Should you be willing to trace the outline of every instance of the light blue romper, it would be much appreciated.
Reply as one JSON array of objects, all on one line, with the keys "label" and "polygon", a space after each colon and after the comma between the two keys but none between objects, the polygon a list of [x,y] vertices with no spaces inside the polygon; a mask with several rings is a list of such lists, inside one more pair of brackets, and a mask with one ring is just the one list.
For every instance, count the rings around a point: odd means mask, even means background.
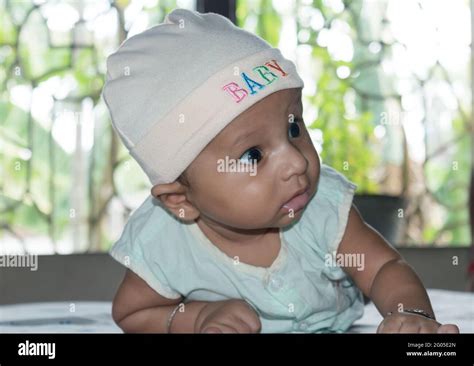
[{"label": "light blue romper", "polygon": [[247,264],[230,257],[211,243],[196,223],[184,224],[162,207],[160,202],[151,196],[133,212],[119,239],[109,252],[115,259],[129,268],[144,280],[156,291],[165,297],[172,298],[185,297],[184,302],[195,301],[215,301],[235,298],[244,299],[258,312],[262,325],[261,333],[302,332],[345,332],[363,313],[363,295],[340,267],[334,264],[328,264],[328,255],[334,255],[343,236],[356,186],[335,170],[323,164],[317,191],[308,204],[300,220],[280,231],[281,247],[278,257],[268,269]]}]

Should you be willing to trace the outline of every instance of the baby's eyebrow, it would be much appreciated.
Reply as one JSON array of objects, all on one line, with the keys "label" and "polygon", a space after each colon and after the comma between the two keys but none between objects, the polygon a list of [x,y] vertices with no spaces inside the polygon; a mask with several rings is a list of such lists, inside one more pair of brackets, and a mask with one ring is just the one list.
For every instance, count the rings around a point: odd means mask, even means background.
[{"label": "baby's eyebrow", "polygon": [[246,132],[241,134],[233,141],[232,146],[234,146],[238,145],[244,141],[249,137],[259,132],[256,130],[247,130]]}]

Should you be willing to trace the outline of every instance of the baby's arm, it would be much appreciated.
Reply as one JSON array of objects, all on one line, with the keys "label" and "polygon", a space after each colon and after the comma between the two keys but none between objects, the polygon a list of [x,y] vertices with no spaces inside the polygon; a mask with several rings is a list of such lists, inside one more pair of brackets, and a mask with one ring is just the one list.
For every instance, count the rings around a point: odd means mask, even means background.
[{"label": "baby's arm", "polygon": [[[139,333],[166,333],[168,329],[168,318],[179,303],[182,302],[183,298],[171,299],[162,296],[155,291],[142,279],[128,269],[113,301],[112,314],[114,320],[124,332]],[[254,310],[242,300],[226,300],[228,301],[208,302],[195,301],[186,303],[182,312],[178,311],[173,318],[169,332],[178,333],[211,332],[233,333],[256,332],[260,330],[260,322]]]},{"label": "baby's arm", "polygon": [[[170,314],[179,303],[183,300],[182,298],[170,299],[162,296],[155,291],[143,280],[133,272],[128,269],[124,278],[114,298],[112,310],[112,315],[114,320],[124,332],[130,332],[134,333],[143,332],[151,332],[162,333],[167,331],[167,320]],[[186,311],[182,317],[176,317],[174,327],[182,332],[194,332],[194,319],[199,311],[206,303],[186,304]]]},{"label": "baby's arm", "polygon": [[[347,227],[337,253],[364,255],[364,267],[362,271],[355,267],[344,267],[345,272],[349,274],[365,295],[371,298],[377,308],[384,318],[378,330],[380,332],[427,332],[458,331],[457,327],[452,325],[441,326],[437,322],[421,315],[416,315],[409,313],[402,313],[403,309],[420,309],[434,317],[434,313],[427,293],[421,281],[414,271],[380,234],[362,220],[356,208],[353,206],[350,211]],[[390,311],[394,315],[387,315]]]}]

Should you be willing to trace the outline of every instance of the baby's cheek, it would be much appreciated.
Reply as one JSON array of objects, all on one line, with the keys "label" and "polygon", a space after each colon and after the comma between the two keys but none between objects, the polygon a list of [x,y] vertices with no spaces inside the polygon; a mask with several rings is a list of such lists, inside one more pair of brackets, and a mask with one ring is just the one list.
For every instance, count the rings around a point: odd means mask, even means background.
[{"label": "baby's cheek", "polygon": [[200,177],[201,179],[195,181],[197,184],[195,192],[196,202],[200,211],[205,215],[217,221],[233,226],[238,226],[252,228],[262,225],[267,225],[277,206],[278,195],[274,191],[274,183],[272,179],[266,179],[264,175],[259,175],[257,170],[257,174],[252,176],[250,173],[218,173],[214,172]]},{"label": "baby's cheek", "polygon": [[274,213],[271,208],[273,203],[270,196],[263,192],[258,193],[253,191],[242,190],[240,191],[236,191],[215,202],[215,212],[221,219],[221,220],[229,225],[250,228],[259,228],[267,225]]}]

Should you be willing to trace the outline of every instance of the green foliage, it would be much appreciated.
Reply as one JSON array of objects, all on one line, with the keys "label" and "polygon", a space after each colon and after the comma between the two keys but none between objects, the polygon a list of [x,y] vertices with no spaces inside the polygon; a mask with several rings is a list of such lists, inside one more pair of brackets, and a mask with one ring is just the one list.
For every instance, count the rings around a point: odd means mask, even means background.
[{"label": "green foliage", "polygon": [[432,158],[425,164],[426,180],[434,199],[441,205],[446,208],[445,220],[441,228],[436,231],[429,227],[425,228],[423,235],[425,239],[431,241],[441,235],[445,235],[445,240],[455,243],[470,243],[470,235],[469,228],[467,224],[469,219],[467,210],[468,192],[471,164],[469,152],[471,148],[471,137],[466,131],[468,127],[465,122],[461,118],[457,118],[452,123],[455,134],[460,137],[456,143],[450,145],[445,154],[440,154],[437,158]]},{"label": "green foliage", "polygon": [[258,33],[273,46],[276,47],[278,46],[279,36],[281,24],[281,18],[277,12],[275,11],[271,0],[262,0],[260,4],[260,10],[258,14]]},{"label": "green foliage", "polygon": [[341,65],[350,66],[352,64],[339,62],[333,63],[326,49],[315,46],[312,54],[323,64],[322,69],[324,70],[317,81],[316,95],[309,97],[309,101],[318,111],[318,118],[308,127],[320,129],[323,134],[323,143],[321,156],[324,162],[343,172],[351,180],[358,185],[358,192],[375,193],[378,189],[377,183],[368,177],[367,172],[371,171],[379,161],[374,152],[373,117],[370,112],[363,112],[349,119],[344,100],[345,95],[352,91],[349,84],[337,77],[336,68]]},{"label": "green foliage", "polygon": [[280,37],[281,21],[280,15],[274,8],[271,0],[251,0],[247,1],[237,1],[237,23],[241,26],[246,23],[248,17],[253,17],[256,21],[256,28],[254,31],[273,46],[277,48]]},{"label": "green foliage", "polygon": [[[3,193],[0,197],[0,209],[14,205],[18,208],[12,210],[8,210],[8,214],[2,217],[9,226],[27,229],[29,233],[48,234],[47,216],[54,210],[57,217],[69,217],[70,159],[59,146],[50,139],[49,132],[33,119],[31,123],[31,135],[29,131],[28,114],[13,104],[2,102],[0,106],[0,110],[5,119],[5,124],[0,125],[0,139],[6,148],[0,150],[0,158],[5,169],[2,173]],[[66,229],[70,222],[64,221],[55,224],[58,236]],[[52,189],[55,196],[55,206],[51,207],[50,184],[54,185]],[[51,159],[51,149],[54,149],[54,163]],[[30,157],[21,155],[30,152]],[[54,182],[50,181],[50,176],[54,176]],[[28,146],[32,146],[32,150],[28,150]],[[54,167],[54,174],[50,171]]]},{"label": "green foliage", "polygon": [[[45,22],[35,9],[24,25],[23,20],[34,4],[28,1],[10,1],[8,10],[4,2],[0,4],[0,85],[5,86],[0,92],[0,159],[1,189],[0,198],[1,222],[28,236],[50,235],[54,226],[54,238],[59,239],[71,226],[70,209],[75,183],[71,178],[75,155],[65,151],[51,135],[51,131],[10,100],[9,90],[16,85],[31,85],[34,78],[37,84],[54,77],[72,77],[78,85],[67,97],[81,98],[89,96],[97,103],[104,79],[96,63],[106,63],[100,45],[73,51],[71,47],[49,48]],[[320,32],[308,27],[310,35],[307,45],[311,47],[315,64],[314,77],[317,92],[306,100],[317,112],[317,117],[308,128],[321,130],[323,135],[322,160],[340,171],[358,186],[358,192],[377,193],[381,188],[370,175],[381,162],[373,130],[378,122],[373,108],[362,108],[356,100],[349,114],[347,97],[354,93],[352,86],[355,81],[355,62],[344,62],[333,59],[327,48],[319,46],[316,41]],[[444,213],[442,227],[424,226],[422,235],[424,242],[430,242],[442,235],[444,243],[469,243],[466,206],[470,164],[471,141],[464,121],[459,118],[452,122],[453,128],[461,137],[449,150],[448,165],[457,161],[457,170],[446,168],[446,160],[441,164],[438,159],[427,162],[425,169],[428,187]],[[98,109],[95,120],[93,149],[87,154],[89,172],[85,186],[87,201],[83,203],[88,211],[106,193],[116,189],[115,193],[122,197],[145,188],[146,178],[134,161],[130,160],[123,146],[119,145],[114,168],[114,188],[106,178],[112,159],[112,133],[108,114]],[[239,26],[246,24],[273,46],[278,47],[283,19],[275,9],[271,0],[243,0],[237,2],[237,15]],[[325,28],[331,27],[331,20],[341,19],[349,25],[354,42],[357,42],[357,28],[345,12],[336,15],[324,0],[313,0],[313,6],[319,9],[326,23]],[[144,11],[148,14],[151,25],[161,22],[165,14],[176,7],[176,0],[160,0],[156,6],[146,5]],[[107,231],[100,227],[98,238],[102,249],[107,249],[114,240]],[[346,79],[339,78],[336,71],[341,65],[351,69],[351,75]],[[124,11],[130,4],[130,0],[120,0],[116,2],[118,10]],[[17,76],[13,68],[19,60],[20,72]],[[15,44],[20,26],[24,26],[17,44]]]}]

